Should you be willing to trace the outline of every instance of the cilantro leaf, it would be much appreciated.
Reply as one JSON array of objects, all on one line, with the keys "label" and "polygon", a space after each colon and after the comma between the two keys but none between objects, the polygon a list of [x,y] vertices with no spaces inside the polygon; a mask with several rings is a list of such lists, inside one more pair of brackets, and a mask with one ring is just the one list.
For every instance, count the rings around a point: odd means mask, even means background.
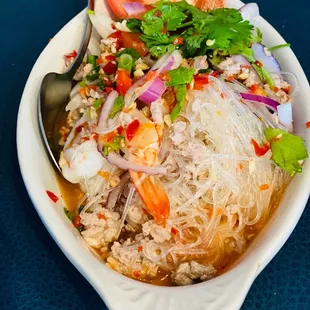
[{"label": "cilantro leaf", "polygon": [[253,34],[252,37],[252,42],[254,42],[261,43],[262,41],[263,34],[262,33],[258,27],[256,29],[256,35]]},{"label": "cilantro leaf", "polygon": [[194,75],[195,70],[191,68],[187,68],[180,66],[179,68],[172,70],[168,71],[169,77],[170,75],[170,79],[167,83],[166,81],[166,86],[177,86],[191,83],[192,80]]},{"label": "cilantro leaf", "polygon": [[172,44],[168,44],[170,45],[160,45],[154,46],[150,48],[150,52],[154,57],[158,58],[162,56],[167,53],[172,53],[176,48],[176,46]]},{"label": "cilantro leaf", "polygon": [[133,32],[137,32],[137,33],[141,32],[141,20],[135,18],[131,18],[126,20],[126,26]]},{"label": "cilantro leaf", "polygon": [[114,118],[116,114],[122,110],[124,106],[124,97],[122,96],[118,96],[115,101],[113,107],[113,108],[109,115],[109,118],[112,119]]},{"label": "cilantro leaf", "polygon": [[175,86],[174,88],[176,95],[176,102],[177,102],[172,111],[170,117],[171,117],[171,121],[174,122],[182,110],[185,101],[186,93],[186,86],[185,84],[183,85]]},{"label": "cilantro leaf", "polygon": [[96,100],[95,100],[92,105],[95,109],[99,109],[101,106],[103,102],[101,98]]},{"label": "cilantro leaf", "polygon": [[267,140],[271,145],[272,156],[272,160],[280,167],[288,172],[292,177],[297,171],[298,173],[302,172],[302,167],[300,161],[305,160],[308,156],[307,150],[304,144],[304,141],[301,137],[293,135],[282,129],[276,129],[269,127],[265,129],[265,136]]}]

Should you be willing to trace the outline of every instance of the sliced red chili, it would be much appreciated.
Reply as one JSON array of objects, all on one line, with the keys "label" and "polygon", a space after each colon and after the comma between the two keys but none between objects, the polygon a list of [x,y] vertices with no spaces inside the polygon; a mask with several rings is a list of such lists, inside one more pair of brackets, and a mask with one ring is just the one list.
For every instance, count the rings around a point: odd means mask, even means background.
[{"label": "sliced red chili", "polygon": [[48,190],[46,190],[46,192],[49,198],[55,203],[57,203],[57,202],[59,199],[54,193]]},{"label": "sliced red chili", "polygon": [[74,217],[72,222],[74,227],[79,228],[77,227],[81,226],[81,218],[79,214],[76,214],[78,215],[74,215],[76,216]]},{"label": "sliced red chili", "polygon": [[118,70],[118,72],[116,78],[116,89],[120,95],[125,95],[127,91],[128,91],[132,84],[132,80],[130,77],[130,72],[129,72],[125,70]]},{"label": "sliced red chili", "polygon": [[140,125],[139,121],[137,120],[135,120],[131,122],[128,126],[126,130],[126,136],[129,142],[130,141],[131,141],[136,133]]},{"label": "sliced red chili", "polygon": [[121,126],[120,125],[117,129],[118,134],[121,135],[121,133],[122,133],[124,128]]},{"label": "sliced red chili", "polygon": [[270,149],[270,145],[268,144],[264,144],[266,145],[261,146],[253,139],[251,139],[251,144],[253,145],[255,152],[256,155],[260,157],[261,156],[265,155],[269,150]]},{"label": "sliced red chili", "polygon": [[117,58],[113,55],[109,55],[105,57],[107,61],[115,61],[116,59]]}]

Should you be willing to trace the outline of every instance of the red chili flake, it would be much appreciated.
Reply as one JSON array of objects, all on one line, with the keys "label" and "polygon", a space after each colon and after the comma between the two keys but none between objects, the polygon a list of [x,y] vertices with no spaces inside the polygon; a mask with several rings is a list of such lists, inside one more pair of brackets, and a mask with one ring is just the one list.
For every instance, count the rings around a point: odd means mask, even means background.
[{"label": "red chili flake", "polygon": [[98,133],[92,133],[93,138],[97,141],[98,139],[98,135],[99,137]]},{"label": "red chili flake", "polygon": [[149,214],[147,210],[146,209],[142,209],[142,212],[147,215],[148,214]]},{"label": "red chili flake", "polygon": [[102,219],[106,220],[106,219],[105,215],[104,215],[100,213],[97,214],[98,219]]},{"label": "red chili flake", "polygon": [[224,99],[225,98],[224,93],[221,93],[220,96]]},{"label": "red chili flake", "polygon": [[265,155],[269,150],[270,149],[270,145],[268,143],[262,146],[261,146],[253,139],[251,139],[251,144],[253,145],[255,152],[256,155],[260,157],[261,156]]},{"label": "red chili flake", "polygon": [[263,65],[260,61],[256,60],[255,63],[255,65],[261,68],[262,66],[263,68]]},{"label": "red chili flake", "polygon": [[171,230],[171,234],[175,235],[178,234],[178,230],[174,227],[172,227]]},{"label": "red chili flake", "polygon": [[143,246],[139,245],[141,246],[138,246],[137,250],[139,251],[137,252],[142,252],[143,248]]},{"label": "red chili flake", "polygon": [[220,71],[218,70],[214,71],[210,74],[210,75],[214,77],[216,77],[220,75]]},{"label": "red chili flake", "polygon": [[122,131],[123,131],[123,127],[121,126],[120,125],[117,129],[118,134],[121,135]]},{"label": "red chili flake", "polygon": [[306,126],[309,130],[310,128],[310,121],[306,122]]},{"label": "red chili flake", "polygon": [[137,278],[139,278],[141,276],[141,272],[139,270],[135,270],[134,272],[133,270],[133,276]]},{"label": "red chili flake", "polygon": [[122,46],[123,44],[122,33],[121,31],[117,31],[113,33],[108,36],[108,38],[112,38],[116,39],[116,50],[119,50]]},{"label": "red chili flake", "polygon": [[116,27],[114,23],[111,23],[111,28],[114,30],[116,30]]},{"label": "red chili flake", "polygon": [[243,65],[241,67],[246,69],[250,69],[253,68],[249,65]]},{"label": "red chili flake", "polygon": [[75,58],[77,56],[77,52],[74,50],[70,53],[63,56],[68,59],[73,58]]},{"label": "red chili flake", "polygon": [[126,134],[128,141],[131,141],[136,133],[140,125],[139,121],[137,120],[135,120],[131,122],[128,126],[126,130]]},{"label": "red chili flake", "polygon": [[114,90],[113,87],[106,87],[105,90],[107,93],[108,94],[109,94]]},{"label": "red chili flake", "polygon": [[183,43],[183,38],[179,37],[177,37],[173,42],[174,45],[182,45]]},{"label": "red chili flake", "polygon": [[287,94],[289,94],[291,90],[291,86],[289,85],[288,87],[284,88],[283,87],[283,91]]},{"label": "red chili flake", "polygon": [[57,203],[57,202],[59,199],[54,193],[48,190],[46,190],[46,192],[50,199],[55,203]]},{"label": "red chili flake", "polygon": [[158,11],[155,11],[154,16],[158,17],[162,16],[162,12],[160,10],[156,10]]},{"label": "red chili flake", "polygon": [[117,69],[117,65],[111,62],[108,62],[103,68],[103,70],[106,74],[111,75],[116,73]]},{"label": "red chili flake", "polygon": [[96,85],[88,85],[88,87],[87,85],[88,89],[92,89],[92,90],[96,91],[97,87]]},{"label": "red chili flake", "polygon": [[117,58],[113,55],[109,55],[105,57],[107,61],[115,61],[116,59]]},{"label": "red chili flake", "polygon": [[79,228],[77,227],[81,226],[81,218],[79,214],[75,215],[75,216],[72,222],[74,227]]},{"label": "red chili flake", "polygon": [[275,86],[273,86],[272,89],[276,94],[279,90],[279,88]]},{"label": "red chili flake", "polygon": [[259,186],[260,190],[263,191],[268,190],[269,189],[269,185],[267,184],[263,184]]},{"label": "red chili flake", "polygon": [[83,128],[83,124],[79,126],[75,129],[75,131],[76,133],[80,133],[81,132]]},{"label": "red chili flake", "polygon": [[209,81],[208,74],[199,74],[194,76],[194,89],[197,90],[202,90],[205,85],[209,83]]}]

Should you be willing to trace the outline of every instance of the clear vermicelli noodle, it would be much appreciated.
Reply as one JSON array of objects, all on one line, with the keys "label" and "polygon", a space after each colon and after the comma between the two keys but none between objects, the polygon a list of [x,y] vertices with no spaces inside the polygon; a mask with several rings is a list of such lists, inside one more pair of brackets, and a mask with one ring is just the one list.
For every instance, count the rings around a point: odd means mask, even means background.
[{"label": "clear vermicelli noodle", "polygon": [[[298,90],[298,81],[289,73],[283,72],[272,54],[261,42],[261,33],[237,10],[204,6],[206,13],[184,2],[167,2],[148,7],[139,20],[126,18],[121,22],[112,22],[114,29],[101,25],[100,33],[111,33],[97,45],[100,55],[88,55],[75,77],[71,100],[66,107],[69,112],[67,123],[60,131],[63,149],[59,163],[63,176],[59,181],[66,204],[65,212],[85,241],[107,266],[126,276],[155,285],[187,285],[208,280],[224,272],[242,255],[267,222],[294,174],[302,172],[302,165],[308,155],[302,139],[293,135],[292,94]],[[66,55],[66,66],[72,63]],[[158,33],[163,41],[158,44]]]}]

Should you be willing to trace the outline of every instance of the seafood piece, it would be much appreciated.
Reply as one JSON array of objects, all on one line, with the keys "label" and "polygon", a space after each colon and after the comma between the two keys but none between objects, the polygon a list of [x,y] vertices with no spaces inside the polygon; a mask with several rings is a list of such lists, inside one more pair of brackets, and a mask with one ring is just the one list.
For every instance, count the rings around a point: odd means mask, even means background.
[{"label": "seafood piece", "polygon": [[101,169],[105,163],[105,159],[97,149],[97,142],[93,139],[84,142],[78,145],[75,145],[67,149],[61,153],[61,157],[59,163],[62,170],[63,175],[66,179],[72,183],[79,183],[85,179],[89,179],[95,176]]},{"label": "seafood piece", "polygon": [[[160,141],[158,132],[157,132],[155,124],[146,117],[143,113],[136,109],[132,109],[129,113],[133,121],[127,126],[126,133],[125,143],[129,158],[130,161],[144,164],[148,166],[152,166],[158,164],[158,158]],[[157,223],[164,225],[169,215],[170,203],[164,188],[157,176],[149,176],[143,173],[132,171],[130,171],[131,178],[140,196],[144,203],[147,210],[154,218]]]}]

